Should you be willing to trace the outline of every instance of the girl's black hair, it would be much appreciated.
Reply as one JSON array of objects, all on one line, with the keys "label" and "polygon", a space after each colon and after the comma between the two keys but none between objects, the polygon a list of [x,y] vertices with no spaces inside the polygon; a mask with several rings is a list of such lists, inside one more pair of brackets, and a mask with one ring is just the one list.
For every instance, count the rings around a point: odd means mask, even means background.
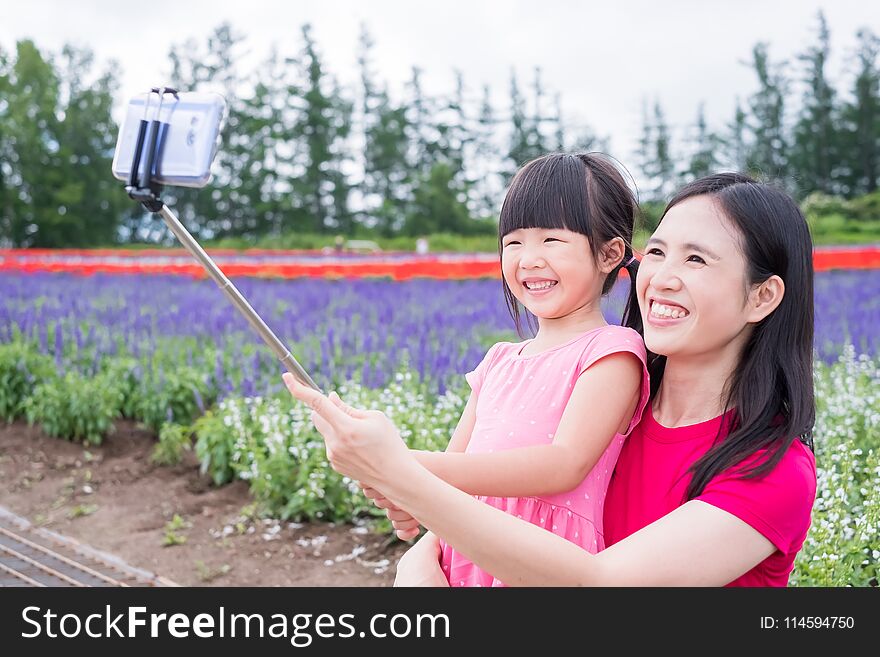
[{"label": "girl's black hair", "polygon": [[[637,201],[621,173],[609,158],[599,153],[552,153],[529,161],[518,170],[508,189],[501,210],[499,225],[499,256],[504,236],[515,230],[526,228],[565,229],[585,235],[588,239],[594,259],[598,259],[601,247],[612,238],[621,237],[626,245],[623,260],[606,276],[601,294],[606,295],[612,288],[622,268],[626,268],[632,281],[621,323],[641,333],[643,328],[635,288],[638,261],[633,259],[632,242]],[[524,337],[519,303],[502,277],[505,298],[520,337]],[[535,331],[535,318],[526,312],[528,327]]]},{"label": "girl's black hair", "polygon": [[[795,439],[801,439],[811,450],[815,410],[813,379],[813,343],[814,321],[812,242],[807,223],[796,203],[785,192],[737,173],[720,173],[699,179],[682,188],[667,205],[660,222],[672,207],[691,197],[708,196],[716,202],[725,216],[738,230],[747,267],[745,283],[749,286],[762,283],[773,275],[780,276],[785,286],[783,298],[778,307],[755,326],[741,356],[739,363],[725,387],[724,412],[734,408],[728,434],[723,438],[720,429],[715,446],[691,467],[693,475],[686,493],[687,500],[697,497],[711,480],[722,472],[760,453],[748,466],[740,466],[738,473],[744,477],[758,477],[773,469]],[[652,399],[659,388],[667,357],[648,352]]]}]

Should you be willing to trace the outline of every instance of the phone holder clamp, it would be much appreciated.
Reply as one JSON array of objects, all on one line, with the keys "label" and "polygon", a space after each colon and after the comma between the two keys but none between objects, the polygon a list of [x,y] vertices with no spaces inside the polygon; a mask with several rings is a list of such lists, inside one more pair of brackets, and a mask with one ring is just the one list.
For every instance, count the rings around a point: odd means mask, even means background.
[{"label": "phone holder clamp", "polygon": [[[164,205],[159,196],[162,186],[155,181],[156,169],[160,161],[163,142],[168,130],[168,123],[161,121],[162,102],[166,94],[170,94],[177,100],[178,90],[168,87],[153,87],[147,95],[143,117],[140,122],[128,183],[125,188],[129,197],[141,203],[149,212],[158,213]],[[150,102],[153,95],[159,96],[154,118],[149,118]]]}]

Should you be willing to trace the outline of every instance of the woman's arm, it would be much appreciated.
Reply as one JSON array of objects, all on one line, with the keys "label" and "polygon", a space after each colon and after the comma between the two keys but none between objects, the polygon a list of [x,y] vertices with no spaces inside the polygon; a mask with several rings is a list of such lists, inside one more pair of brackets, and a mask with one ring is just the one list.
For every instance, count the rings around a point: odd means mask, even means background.
[{"label": "woman's arm", "polygon": [[[621,426],[628,425],[636,409],[641,391],[642,364],[635,355],[628,352],[617,352],[603,358],[592,365],[578,378],[551,444],[537,445],[487,453],[416,452],[416,458],[421,464],[443,480],[472,495],[512,497],[556,494],[572,490],[580,484],[602,455]],[[513,431],[529,431],[529,426],[515,427]]]},{"label": "woman's arm", "polygon": [[382,490],[396,504],[421,520],[425,526],[483,569],[510,585],[552,586],[557,585],[686,586],[727,584],[755,566],[776,550],[769,540],[743,521],[725,511],[699,501],[691,501],[624,540],[594,556],[562,538],[483,503],[439,479],[416,461],[393,425],[382,413],[337,406],[323,395],[296,382],[290,374],[283,377],[293,395],[313,408],[312,419],[325,440],[328,456],[335,470]]},{"label": "woman's arm", "polygon": [[487,505],[445,483],[424,469],[411,465],[386,484],[388,495],[475,564],[509,585],[538,586],[719,586],[729,583],[755,566],[775,551],[773,544],[759,532],[734,515],[701,501],[691,501],[620,542],[595,555],[588,553],[569,541]]}]

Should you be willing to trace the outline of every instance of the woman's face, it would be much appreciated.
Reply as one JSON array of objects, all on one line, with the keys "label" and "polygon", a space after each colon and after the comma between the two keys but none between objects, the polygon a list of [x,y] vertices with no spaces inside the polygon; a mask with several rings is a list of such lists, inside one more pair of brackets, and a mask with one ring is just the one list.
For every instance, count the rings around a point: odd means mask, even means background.
[{"label": "woman's face", "polygon": [[681,202],[670,209],[647,243],[638,272],[636,284],[646,346],[652,352],[669,357],[710,354],[726,347],[744,333],[751,325],[747,301],[746,262],[740,246],[740,235],[711,196],[696,196]]}]

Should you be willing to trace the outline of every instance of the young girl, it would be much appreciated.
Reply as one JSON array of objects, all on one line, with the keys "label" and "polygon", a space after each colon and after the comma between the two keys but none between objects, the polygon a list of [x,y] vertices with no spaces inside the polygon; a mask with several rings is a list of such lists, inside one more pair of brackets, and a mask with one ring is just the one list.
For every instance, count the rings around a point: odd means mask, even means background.
[{"label": "young girl", "polygon": [[674,197],[649,243],[637,274],[636,288],[650,360],[652,402],[626,442],[615,469],[605,509],[605,534],[609,547],[595,555],[549,533],[479,502],[437,478],[414,459],[391,422],[380,413],[360,411],[325,397],[285,377],[292,393],[315,409],[314,422],[325,439],[333,468],[370,486],[431,530],[398,563],[398,584],[446,584],[438,563],[438,535],[476,564],[508,584],[545,585],[701,586],[711,585],[784,586],[809,529],[817,482],[810,436],[815,414],[812,380],[813,297],[812,244],[804,216],[787,194],[737,174],[719,174],[693,182]]},{"label": "young girl", "polygon": [[[550,154],[527,163],[516,174],[506,194],[500,214],[499,243],[505,297],[519,333],[523,334],[519,305],[537,319],[536,337],[518,343],[504,342],[493,345],[477,368],[465,376],[473,391],[446,452],[418,452],[417,459],[433,473],[486,504],[559,535],[592,553],[604,549],[603,506],[610,476],[626,436],[640,417],[650,394],[644,345],[639,331],[641,324],[634,296],[623,321],[630,326],[609,326],[603,318],[599,301],[614,285],[621,268],[633,265],[631,244],[636,203],[622,176],[609,160],[595,154]],[[499,586],[503,583],[475,565],[449,545],[443,545],[442,566],[451,586]]]}]

